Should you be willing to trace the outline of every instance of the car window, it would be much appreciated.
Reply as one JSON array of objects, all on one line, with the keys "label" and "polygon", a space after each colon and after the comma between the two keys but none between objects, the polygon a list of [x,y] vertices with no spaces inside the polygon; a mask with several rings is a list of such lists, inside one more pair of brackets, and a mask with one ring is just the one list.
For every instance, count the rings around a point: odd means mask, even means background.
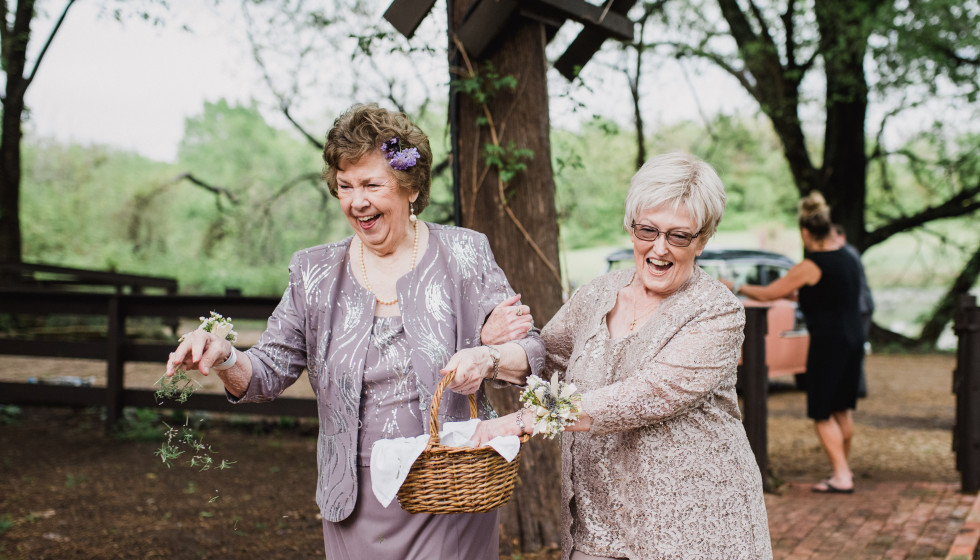
[{"label": "car window", "polygon": [[763,284],[766,285],[786,275],[788,268],[772,265],[762,265],[763,273]]},{"label": "car window", "polygon": [[634,264],[634,260],[616,260],[614,261],[610,261],[608,270],[611,271],[620,269],[631,268]]},{"label": "car window", "polygon": [[750,284],[757,285],[762,284],[759,272],[759,267],[750,263],[729,263],[727,268],[729,275],[736,283],[743,284]]},{"label": "car window", "polygon": [[717,279],[723,276],[722,271],[722,266],[718,263],[711,263],[699,262],[700,267],[710,276]]}]

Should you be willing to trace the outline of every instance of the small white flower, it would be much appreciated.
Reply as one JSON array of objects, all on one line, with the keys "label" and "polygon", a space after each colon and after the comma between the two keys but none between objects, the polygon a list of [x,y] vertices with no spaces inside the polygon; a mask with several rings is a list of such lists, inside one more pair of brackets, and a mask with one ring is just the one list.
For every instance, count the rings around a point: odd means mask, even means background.
[{"label": "small white flower", "polygon": [[567,398],[571,397],[576,390],[576,386],[572,383],[563,384],[563,385],[558,398]]},{"label": "small white flower", "polygon": [[212,328],[211,333],[223,339],[227,337],[227,336],[232,330],[233,325],[230,323],[216,323]]},{"label": "small white flower", "polygon": [[543,402],[547,394],[547,385],[536,387],[533,392],[538,402]]},{"label": "small white flower", "polygon": [[548,435],[554,433],[551,425],[546,418],[538,418],[534,424],[534,433],[539,433],[543,435]]}]

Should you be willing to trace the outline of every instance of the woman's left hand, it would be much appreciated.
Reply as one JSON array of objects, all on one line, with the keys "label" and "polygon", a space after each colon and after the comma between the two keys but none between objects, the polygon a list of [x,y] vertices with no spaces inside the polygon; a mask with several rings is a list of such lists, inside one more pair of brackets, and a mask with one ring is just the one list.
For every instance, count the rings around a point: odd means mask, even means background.
[{"label": "woman's left hand", "polygon": [[493,370],[493,364],[489,349],[482,347],[469,348],[461,350],[452,356],[440,373],[446,375],[455,369],[455,376],[448,388],[458,393],[465,394],[473,394],[479,389],[484,379],[490,376]]},{"label": "woman's left hand", "polygon": [[533,326],[533,317],[528,306],[520,304],[521,294],[516,294],[497,305],[488,317],[481,331],[481,342],[485,344],[496,345],[525,338]]}]

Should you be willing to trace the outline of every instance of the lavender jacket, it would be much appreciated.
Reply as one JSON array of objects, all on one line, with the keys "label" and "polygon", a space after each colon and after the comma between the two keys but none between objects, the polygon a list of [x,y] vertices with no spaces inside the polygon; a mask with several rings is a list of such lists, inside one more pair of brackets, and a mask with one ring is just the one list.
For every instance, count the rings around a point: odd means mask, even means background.
[{"label": "lavender jacket", "polygon": [[[318,402],[319,432],[317,449],[318,477],[316,500],[325,519],[335,522],[349,517],[357,497],[357,451],[360,398],[365,359],[373,325],[375,297],[355,280],[347,254],[352,237],[339,242],[317,246],[294,253],[289,268],[289,284],[257,345],[248,350],[253,374],[246,394],[234,402],[267,402],[276,398],[308,368],[310,381]],[[428,418],[432,395],[441,377],[439,371],[457,350],[480,345],[480,331],[488,315],[499,302],[514,293],[493,256],[485,235],[466,229],[426,223],[430,231],[428,247],[415,269],[397,281],[397,294],[407,337],[414,348],[412,367],[417,375],[421,417]],[[442,399],[440,422],[469,419],[467,396],[449,392]],[[516,341],[526,350],[532,373],[539,374],[544,365],[545,348],[536,328],[524,339]],[[483,417],[490,406],[482,390],[477,395]]]}]

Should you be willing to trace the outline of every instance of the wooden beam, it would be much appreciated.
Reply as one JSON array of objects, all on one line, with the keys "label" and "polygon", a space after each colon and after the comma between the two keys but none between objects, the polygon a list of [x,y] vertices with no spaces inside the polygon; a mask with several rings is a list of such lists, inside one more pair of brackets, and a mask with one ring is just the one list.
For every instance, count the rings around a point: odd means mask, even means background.
[{"label": "wooden beam", "polygon": [[[632,41],[634,24],[625,15],[631,5],[635,4],[635,0],[613,0],[613,6],[607,10],[605,6],[599,6],[589,3],[584,0],[535,0],[524,3],[527,9],[539,9],[547,12],[555,10],[563,14],[568,18],[583,24],[587,30],[591,29],[605,36],[624,41]],[[629,7],[619,10],[617,4],[622,5],[629,3]]]},{"label": "wooden beam", "polygon": [[407,38],[412,38],[417,28],[431,10],[436,0],[394,0],[389,6],[383,16],[397,30]]},{"label": "wooden beam", "polygon": [[[566,79],[573,80],[585,65],[599,49],[604,41],[611,37],[603,28],[586,26],[556,62],[554,66]],[[636,0],[613,0],[607,18],[614,14],[623,17],[636,2]],[[625,41],[632,41],[632,22],[630,22],[630,32],[628,37],[619,39]]]},{"label": "wooden beam", "polygon": [[473,59],[482,58],[490,44],[498,37],[510,18],[519,7],[519,2],[515,0],[480,0],[472,6],[458,30],[458,36],[469,57]]}]

